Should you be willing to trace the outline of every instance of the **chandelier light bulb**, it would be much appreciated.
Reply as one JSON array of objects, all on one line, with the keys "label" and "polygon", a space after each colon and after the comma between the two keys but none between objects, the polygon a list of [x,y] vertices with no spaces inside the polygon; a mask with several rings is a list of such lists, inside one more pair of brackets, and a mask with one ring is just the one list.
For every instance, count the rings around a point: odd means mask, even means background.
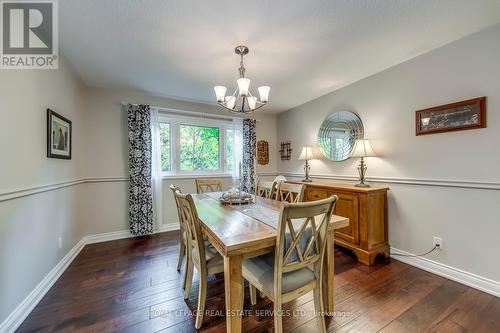
[{"label": "chandelier light bulb", "polygon": [[246,78],[239,78],[237,81],[237,83],[240,97],[241,96],[247,96],[248,94],[250,82],[250,79]]},{"label": "chandelier light bulb", "polygon": [[262,86],[258,88],[261,103],[267,103],[269,98],[270,87],[268,86]]},{"label": "chandelier light bulb", "polygon": [[257,98],[252,96],[248,97],[247,98],[248,105],[250,109],[250,110],[254,110],[256,106],[256,104]]},{"label": "chandelier light bulb", "polygon": [[222,102],[225,100],[225,96],[227,89],[226,87],[222,86],[215,86],[214,89],[216,96],[218,102]]}]

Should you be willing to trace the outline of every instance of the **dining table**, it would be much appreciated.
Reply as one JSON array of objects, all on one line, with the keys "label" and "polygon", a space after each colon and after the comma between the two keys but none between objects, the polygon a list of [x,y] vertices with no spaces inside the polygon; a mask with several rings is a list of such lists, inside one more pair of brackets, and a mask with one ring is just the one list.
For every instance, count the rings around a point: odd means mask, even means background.
[{"label": "dining table", "polygon": [[[242,274],[242,261],[245,259],[273,252],[276,244],[277,230],[282,203],[278,201],[261,197],[255,197],[252,203],[230,205],[220,201],[223,192],[212,192],[200,194],[192,194],[193,199],[203,231],[209,241],[224,259],[224,272],[226,319],[227,332],[242,332],[242,322],[244,291],[244,282]],[[326,314],[333,314],[334,308],[334,230],[349,226],[349,219],[338,215],[332,215],[328,226],[325,259],[326,270],[324,269],[323,285]]]}]

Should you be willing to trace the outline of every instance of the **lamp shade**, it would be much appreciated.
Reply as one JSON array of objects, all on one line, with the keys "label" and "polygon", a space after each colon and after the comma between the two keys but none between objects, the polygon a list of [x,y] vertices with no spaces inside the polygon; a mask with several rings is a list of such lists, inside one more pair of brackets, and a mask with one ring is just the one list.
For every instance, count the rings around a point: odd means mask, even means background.
[{"label": "lamp shade", "polygon": [[269,98],[270,87],[268,86],[262,86],[258,88],[259,93],[260,97],[260,101],[263,103],[267,103]]},{"label": "lamp shade", "polygon": [[227,107],[231,109],[233,109],[235,107],[236,99],[234,96],[226,96],[225,98]]},{"label": "lamp shade", "polygon": [[256,106],[256,102],[257,98],[253,96],[249,96],[251,97],[247,97],[247,102],[250,109],[250,110],[254,110]]},{"label": "lamp shade", "polygon": [[227,88],[223,86],[215,86],[214,89],[216,96],[218,102],[222,102],[225,100],[225,96]]},{"label": "lamp shade", "polygon": [[313,149],[310,147],[306,147],[308,146],[304,147],[303,146],[301,153],[299,157],[299,160],[310,160],[315,159],[317,158],[315,154],[313,154]]},{"label": "lamp shade", "polygon": [[375,152],[373,150],[369,141],[369,140],[365,139],[361,139],[356,141],[355,147],[352,154],[351,153],[351,157],[372,157],[376,156]]},{"label": "lamp shade", "polygon": [[248,94],[250,82],[250,79],[246,78],[239,78],[237,81],[237,83],[240,97],[241,96],[247,96]]}]

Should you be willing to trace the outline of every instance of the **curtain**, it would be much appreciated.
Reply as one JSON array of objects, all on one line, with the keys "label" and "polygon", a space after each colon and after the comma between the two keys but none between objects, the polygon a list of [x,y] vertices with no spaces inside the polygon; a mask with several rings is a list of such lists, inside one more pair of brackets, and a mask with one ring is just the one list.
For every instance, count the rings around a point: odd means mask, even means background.
[{"label": "curtain", "polygon": [[163,204],[163,188],[161,164],[161,153],[160,130],[160,124],[159,120],[158,109],[154,108],[151,111],[151,124],[152,146],[152,188],[153,210],[153,216],[156,230],[160,229],[163,223],[163,216],[162,212]]},{"label": "curtain", "polygon": [[242,135],[243,129],[243,119],[239,118],[234,118],[233,121],[233,169],[232,174],[233,182],[233,186],[238,187],[240,178],[239,169],[240,163],[242,163],[243,143],[243,139]]},{"label": "curtain", "polygon": [[243,190],[252,194],[255,190],[256,168],[256,120],[252,119],[243,119],[243,154],[242,158],[243,180]]},{"label": "curtain", "polygon": [[128,133],[129,155],[130,187],[129,185],[129,210],[130,230],[133,235],[145,235],[153,233],[154,226],[153,217],[152,178],[152,148],[151,115],[149,105],[136,105],[128,104]]}]

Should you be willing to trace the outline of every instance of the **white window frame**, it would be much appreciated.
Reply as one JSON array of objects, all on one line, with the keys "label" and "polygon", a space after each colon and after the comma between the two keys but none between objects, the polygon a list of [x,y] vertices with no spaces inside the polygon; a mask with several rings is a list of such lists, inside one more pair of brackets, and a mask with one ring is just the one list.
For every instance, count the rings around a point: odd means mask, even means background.
[{"label": "white window frame", "polygon": [[[160,123],[167,123],[170,127],[170,160],[171,170],[169,171],[162,171],[162,178],[173,178],[178,177],[182,178],[199,176],[212,177],[220,176],[224,177],[228,177],[232,175],[232,171],[227,170],[226,148],[226,130],[234,128],[232,121],[229,119],[215,119],[166,114],[160,114],[158,118]],[[195,126],[215,127],[219,128],[219,170],[207,171],[184,171],[180,170],[180,125]]]}]

